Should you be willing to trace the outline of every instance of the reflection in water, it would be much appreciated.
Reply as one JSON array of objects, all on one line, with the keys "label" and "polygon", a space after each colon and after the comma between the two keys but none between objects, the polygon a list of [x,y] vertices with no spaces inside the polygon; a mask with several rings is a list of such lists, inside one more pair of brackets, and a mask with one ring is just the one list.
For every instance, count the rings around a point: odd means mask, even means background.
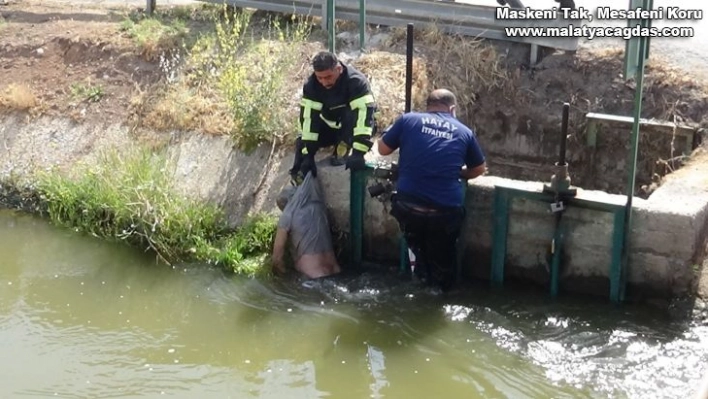
[{"label": "reflection in water", "polygon": [[708,361],[708,328],[671,320],[653,311],[630,305],[616,308],[582,299],[549,300],[544,294],[513,291],[493,292],[482,286],[471,286],[449,296],[436,295],[391,275],[373,270],[315,281],[260,281],[233,277],[197,264],[171,268],[156,265],[151,256],[53,228],[41,220],[9,212],[0,212],[0,381],[0,397],[149,397],[162,395],[190,398],[257,397],[262,398],[463,397],[496,398],[689,398]]}]

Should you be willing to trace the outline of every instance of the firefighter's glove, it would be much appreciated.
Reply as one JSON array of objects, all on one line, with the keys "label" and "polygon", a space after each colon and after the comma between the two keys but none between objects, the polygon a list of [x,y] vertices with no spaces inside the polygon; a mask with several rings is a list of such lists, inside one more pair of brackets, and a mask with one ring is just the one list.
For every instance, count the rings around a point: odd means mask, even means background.
[{"label": "firefighter's glove", "polygon": [[364,153],[360,151],[354,150],[347,160],[345,169],[350,169],[353,171],[361,171],[366,169],[366,165],[364,157]]},{"label": "firefighter's glove", "polygon": [[317,177],[317,170],[313,154],[309,154],[304,157],[300,169],[303,177],[306,177],[308,172],[312,172],[311,173],[313,177]]}]

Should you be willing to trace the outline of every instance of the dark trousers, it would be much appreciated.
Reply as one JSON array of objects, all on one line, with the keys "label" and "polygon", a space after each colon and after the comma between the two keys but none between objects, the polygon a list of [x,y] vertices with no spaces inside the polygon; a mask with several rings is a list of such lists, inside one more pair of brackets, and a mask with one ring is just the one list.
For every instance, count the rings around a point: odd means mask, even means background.
[{"label": "dark trousers", "polygon": [[436,285],[444,291],[450,289],[455,282],[457,261],[457,244],[465,214],[465,207],[446,208],[424,203],[406,196],[397,194],[392,197],[392,204],[391,215],[397,220],[409,247],[416,256],[415,275],[430,285]]}]

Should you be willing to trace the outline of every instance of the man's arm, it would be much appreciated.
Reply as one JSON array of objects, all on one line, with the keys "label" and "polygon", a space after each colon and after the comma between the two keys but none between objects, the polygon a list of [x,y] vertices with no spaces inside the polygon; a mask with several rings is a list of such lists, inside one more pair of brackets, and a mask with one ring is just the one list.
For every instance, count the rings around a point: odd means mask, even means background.
[{"label": "man's arm", "polygon": [[392,154],[395,150],[399,148],[400,144],[400,137],[403,129],[402,126],[404,122],[404,118],[405,117],[401,116],[390,126],[384,131],[382,135],[377,141],[377,148],[380,155],[385,156]]},{"label": "man's arm", "polygon": [[284,257],[285,249],[287,244],[288,232],[287,230],[282,228],[278,228],[276,232],[273,249],[272,258],[272,262],[273,272],[281,274],[285,274],[285,266]]},{"label": "man's arm", "polygon": [[312,77],[303,85],[303,92],[300,107],[300,113],[299,118],[301,133],[301,137],[304,145],[302,153],[306,155],[310,154],[313,155],[316,150],[316,144],[319,138],[319,129],[320,113],[324,104],[318,101],[315,95],[313,88]]},{"label": "man's arm", "polygon": [[470,180],[482,175],[487,172],[486,164],[486,160],[480,145],[477,140],[474,132],[470,130],[465,161],[466,166],[463,167],[460,174],[463,179]]},{"label": "man's arm", "polygon": [[359,152],[362,155],[368,152],[373,145],[372,138],[374,123],[374,113],[376,109],[375,100],[368,82],[364,76],[358,74],[351,77],[349,84],[350,94],[349,105],[353,113],[354,123],[353,130],[352,149]]},{"label": "man's arm", "polygon": [[387,145],[383,140],[384,139],[380,138],[377,141],[377,149],[380,155],[386,156],[392,154],[395,150]]},{"label": "man's arm", "polygon": [[461,178],[468,180],[473,179],[486,173],[487,168],[486,167],[486,162],[483,162],[482,164],[475,167],[469,168],[467,166],[463,166],[461,173]]}]

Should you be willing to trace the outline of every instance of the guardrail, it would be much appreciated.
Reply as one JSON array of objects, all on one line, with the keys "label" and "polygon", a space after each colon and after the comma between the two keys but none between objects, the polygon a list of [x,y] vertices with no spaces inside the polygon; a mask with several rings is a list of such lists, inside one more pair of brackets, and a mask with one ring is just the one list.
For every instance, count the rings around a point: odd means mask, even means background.
[{"label": "guardrail", "polygon": [[[497,20],[495,16],[497,7],[484,6],[446,1],[397,0],[367,0],[365,8],[366,23],[388,26],[403,26],[408,24],[421,25],[433,22],[444,32],[491,39],[531,44],[534,51],[540,46],[575,52],[578,46],[578,37],[561,38],[551,37],[507,37],[504,27],[566,27],[573,22],[559,18],[554,20]],[[307,15],[320,15],[324,17],[326,12],[326,0],[200,0],[207,2],[221,4],[226,3],[235,7],[260,9],[266,11]],[[335,0],[335,18],[341,20],[360,21],[359,0]],[[147,0],[147,10],[152,11],[155,7],[156,0]]]}]

